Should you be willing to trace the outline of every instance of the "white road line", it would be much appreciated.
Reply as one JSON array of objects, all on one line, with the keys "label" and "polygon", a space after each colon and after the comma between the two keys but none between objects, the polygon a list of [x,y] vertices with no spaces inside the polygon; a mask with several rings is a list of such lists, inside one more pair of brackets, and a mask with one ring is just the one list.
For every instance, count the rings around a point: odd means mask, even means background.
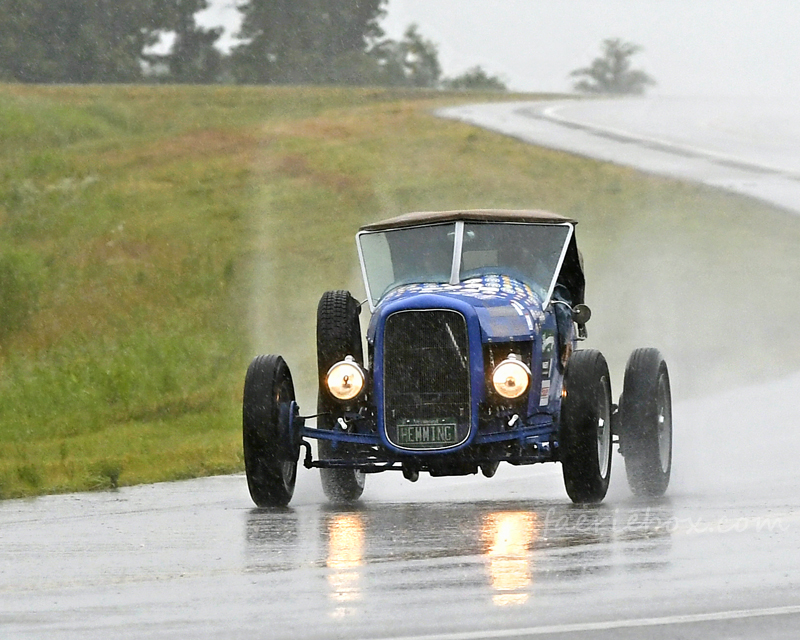
[{"label": "white road line", "polygon": [[[783,167],[737,154],[714,151],[690,142],[682,143],[670,141],[667,136],[639,134],[627,131],[627,127],[593,124],[566,111],[576,102],[562,100],[557,102],[541,102],[495,103],[465,107],[453,107],[436,111],[436,115],[498,132],[525,143],[567,152],[618,165],[631,167],[642,172],[705,185],[732,193],[752,197],[794,213],[800,212],[800,172],[793,167]],[[575,135],[561,135],[562,128],[573,130]],[[635,148],[637,152],[631,156],[630,151]]]},{"label": "white road line", "polygon": [[[558,124],[578,127],[593,135],[609,135],[628,140],[632,143],[637,143],[656,146],[656,151],[681,155],[687,155],[717,163],[726,163],[746,171],[764,172],[794,179],[800,177],[796,173],[777,166],[745,160],[740,157],[686,144],[676,143],[665,139],[616,128],[609,126],[590,123],[578,118],[562,115],[560,111],[576,104],[576,102],[560,102],[543,108],[534,106],[527,111],[537,113],[540,117]],[[527,109],[521,109],[518,113],[524,116]]]},{"label": "white road line", "polygon": [[497,630],[460,632],[412,636],[394,637],[386,640],[484,640],[546,635],[550,634],[601,631],[629,628],[637,628],[706,622],[721,621],[800,614],[800,605],[769,608],[737,610],[698,614],[693,614],[648,618],[567,624]]}]

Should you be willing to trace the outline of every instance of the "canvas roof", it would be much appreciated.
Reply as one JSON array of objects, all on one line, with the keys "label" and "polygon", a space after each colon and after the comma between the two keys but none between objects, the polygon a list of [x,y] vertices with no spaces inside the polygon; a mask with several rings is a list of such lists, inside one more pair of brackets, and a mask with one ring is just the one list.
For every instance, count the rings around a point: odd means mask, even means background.
[{"label": "canvas roof", "polygon": [[367,224],[361,227],[361,231],[374,231],[430,224],[459,221],[482,222],[496,222],[558,224],[567,222],[578,224],[575,220],[550,212],[542,210],[515,210],[493,209],[483,209],[479,210],[457,210],[433,212],[418,212],[408,213],[381,221]]}]

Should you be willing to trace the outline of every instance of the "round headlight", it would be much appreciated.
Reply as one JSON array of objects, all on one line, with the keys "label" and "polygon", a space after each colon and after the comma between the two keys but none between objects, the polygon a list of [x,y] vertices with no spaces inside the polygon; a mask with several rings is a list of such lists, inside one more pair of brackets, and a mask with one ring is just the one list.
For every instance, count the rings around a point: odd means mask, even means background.
[{"label": "round headlight", "polygon": [[527,391],[530,383],[531,374],[530,370],[516,355],[512,354],[495,368],[492,374],[492,383],[495,390],[498,394],[505,398],[512,399],[518,398]]},{"label": "round headlight", "polygon": [[329,391],[334,398],[344,401],[352,400],[359,396],[365,385],[365,376],[363,371],[350,355],[343,360],[333,365],[329,370],[326,376],[326,385]]}]

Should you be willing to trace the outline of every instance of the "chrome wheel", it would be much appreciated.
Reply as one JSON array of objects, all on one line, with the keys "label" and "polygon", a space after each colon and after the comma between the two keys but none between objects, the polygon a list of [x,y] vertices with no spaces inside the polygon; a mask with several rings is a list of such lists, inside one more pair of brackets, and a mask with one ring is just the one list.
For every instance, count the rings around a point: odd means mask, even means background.
[{"label": "chrome wheel", "polygon": [[[612,441],[610,411],[608,395],[604,393],[598,402],[597,435],[597,448],[599,472],[601,477],[605,479],[608,475],[610,467],[610,456]],[[604,376],[601,380],[603,388],[608,388],[608,380]]]},{"label": "chrome wheel", "polygon": [[672,447],[672,420],[670,396],[669,383],[667,377],[662,374],[659,378],[658,389],[658,404],[657,417],[658,423],[657,427],[658,439],[659,456],[662,472],[667,473],[670,469],[671,465]]}]

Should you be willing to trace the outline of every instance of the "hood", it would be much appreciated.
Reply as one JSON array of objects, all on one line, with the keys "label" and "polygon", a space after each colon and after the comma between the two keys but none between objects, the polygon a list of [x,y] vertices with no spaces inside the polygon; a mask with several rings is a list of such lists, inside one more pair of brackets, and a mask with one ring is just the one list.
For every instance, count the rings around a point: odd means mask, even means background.
[{"label": "hood", "polygon": [[479,320],[484,340],[490,342],[530,339],[540,331],[544,316],[541,297],[527,285],[508,276],[491,275],[468,279],[457,284],[422,283],[401,286],[386,295],[380,303],[380,307],[395,303],[422,295],[430,295],[456,299],[467,304],[474,309]]}]

